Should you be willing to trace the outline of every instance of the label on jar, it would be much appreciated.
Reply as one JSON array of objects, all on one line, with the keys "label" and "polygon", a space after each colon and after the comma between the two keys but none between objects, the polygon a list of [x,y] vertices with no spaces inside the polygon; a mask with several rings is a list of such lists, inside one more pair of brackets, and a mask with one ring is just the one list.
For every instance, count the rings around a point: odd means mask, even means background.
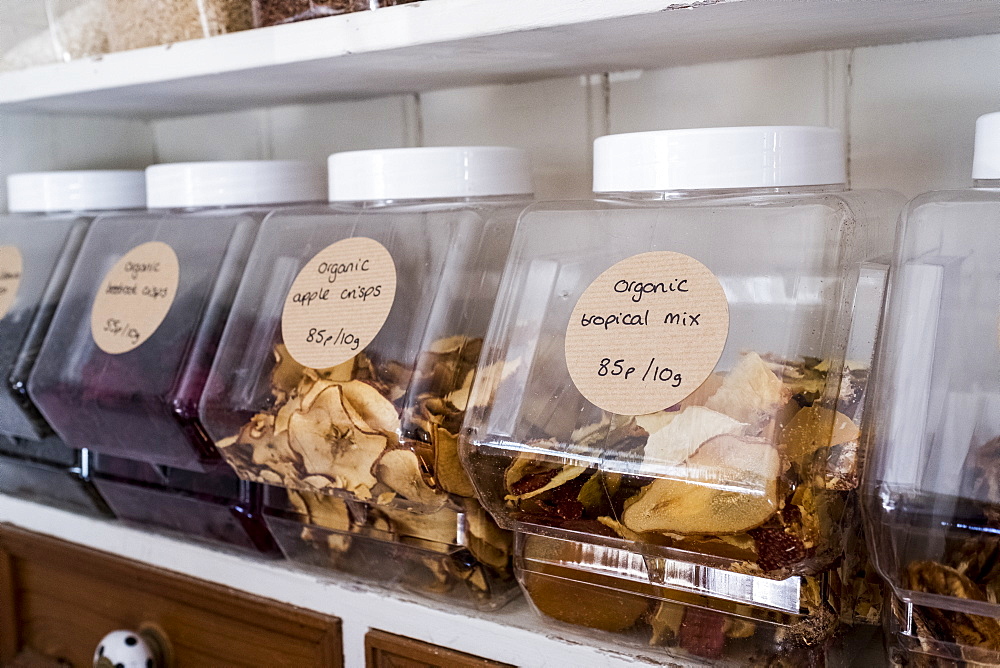
[{"label": "label on jar", "polygon": [[395,264],[388,250],[376,240],[363,237],[353,237],[332,244],[313,257],[298,274],[286,298],[281,321],[283,341],[293,359],[304,366],[316,369],[330,368],[350,359],[367,347],[383,327],[394,302],[397,277]]},{"label": "label on jar", "polygon": [[616,263],[595,279],[579,298],[566,330],[565,351],[568,370],[575,385],[586,398],[598,407],[616,414],[637,415],[661,411],[678,403],[695,391],[713,372],[724,350],[729,328],[729,308],[724,290],[715,275],[698,260],[676,252],[656,251],[635,255]]},{"label": "label on jar", "polygon": [[179,281],[179,262],[175,251],[164,242],[147,242],[128,251],[107,273],[96,295],[91,314],[91,332],[96,345],[106,353],[117,355],[135,350],[155,333],[166,317],[175,299]]},{"label": "label on jar", "polygon": [[21,280],[23,265],[22,255],[17,247],[11,246],[0,246],[0,319],[6,316],[15,301]]}]

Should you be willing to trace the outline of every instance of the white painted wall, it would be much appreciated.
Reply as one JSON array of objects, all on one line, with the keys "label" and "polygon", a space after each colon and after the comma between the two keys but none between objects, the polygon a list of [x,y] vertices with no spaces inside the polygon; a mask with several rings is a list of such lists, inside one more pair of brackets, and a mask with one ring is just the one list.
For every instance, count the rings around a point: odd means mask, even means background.
[{"label": "white painted wall", "polygon": [[398,146],[499,143],[526,147],[534,159],[539,195],[545,198],[586,197],[590,187],[590,148],[593,138],[604,133],[731,124],[827,124],[845,129],[850,147],[850,174],[854,187],[892,187],[909,196],[931,189],[968,185],[974,117],[1000,108],[1000,35],[978,37],[811,53],[653,70],[437,91],[424,94],[325,104],[297,105],[238,112],[142,121],[74,117],[0,116],[0,174],[29,169],[141,166],[154,161],[300,157],[320,160],[336,150]]},{"label": "white painted wall", "polygon": [[530,83],[445,90],[421,95],[170,119],[152,122],[156,153],[160,160],[302,156],[319,159],[336,150],[372,147],[490,143],[510,144],[528,148],[534,160],[539,192],[544,198],[585,197],[590,189],[590,148],[593,138],[604,133],[718,125],[777,124],[826,124],[844,129],[850,144],[850,171],[853,187],[892,187],[911,197],[928,189],[963,187],[969,183],[974,118],[980,114],[1000,109],[1000,35],[812,53],[587,77],[560,78]]}]

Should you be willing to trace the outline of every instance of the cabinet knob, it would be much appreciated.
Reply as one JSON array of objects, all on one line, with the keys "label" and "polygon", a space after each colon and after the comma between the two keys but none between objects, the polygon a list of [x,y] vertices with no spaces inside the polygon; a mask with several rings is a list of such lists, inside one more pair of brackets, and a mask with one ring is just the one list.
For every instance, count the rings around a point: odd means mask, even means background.
[{"label": "cabinet knob", "polygon": [[167,643],[162,633],[152,628],[144,628],[139,631],[120,630],[112,631],[103,637],[96,648],[93,660],[93,668],[169,668]]}]

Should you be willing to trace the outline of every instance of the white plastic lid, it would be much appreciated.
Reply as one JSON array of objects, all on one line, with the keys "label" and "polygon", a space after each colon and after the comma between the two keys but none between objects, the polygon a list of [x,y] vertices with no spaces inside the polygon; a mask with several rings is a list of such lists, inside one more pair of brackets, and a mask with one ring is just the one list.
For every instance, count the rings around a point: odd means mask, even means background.
[{"label": "white plastic lid", "polygon": [[8,207],[10,212],[31,213],[66,211],[90,211],[136,209],[146,208],[145,178],[142,170],[84,170],[80,171],[60,171],[11,174],[7,177]]},{"label": "white plastic lid", "polygon": [[245,206],[286,203],[323,201],[326,181],[321,165],[302,161],[224,161],[177,163],[154,165],[146,169],[146,185],[149,208],[187,208],[229,206]]},{"label": "white plastic lid", "polygon": [[980,116],[977,120],[976,127],[972,178],[978,180],[987,180],[1000,179],[1000,111]]},{"label": "white plastic lid", "polygon": [[841,184],[847,182],[844,144],[841,132],[835,128],[807,126],[760,126],[670,130],[611,135],[598,138],[594,145],[594,192],[634,192],[680,190],[788,187],[814,185]]},{"label": "white plastic lid", "polygon": [[457,198],[514,195],[530,195],[533,191],[529,161],[525,152],[518,148],[491,146],[470,147],[429,147],[355,151],[332,154],[329,159],[329,201],[365,201]]}]

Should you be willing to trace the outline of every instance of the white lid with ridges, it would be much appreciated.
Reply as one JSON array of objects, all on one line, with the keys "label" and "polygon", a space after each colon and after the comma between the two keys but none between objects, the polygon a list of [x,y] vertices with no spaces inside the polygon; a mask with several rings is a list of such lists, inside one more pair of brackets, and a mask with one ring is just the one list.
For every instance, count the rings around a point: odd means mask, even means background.
[{"label": "white lid with ridges", "polygon": [[232,206],[244,206],[323,201],[327,182],[321,165],[303,161],[281,160],[265,161],[224,161],[175,163],[155,165],[146,169],[146,183],[149,209]]},{"label": "white lid with ridges", "polygon": [[21,173],[8,175],[7,182],[9,211],[24,213],[32,212],[89,211],[139,209],[146,207],[146,195],[144,173],[140,170],[81,170]]},{"label": "white lid with ridges", "polygon": [[431,147],[352,151],[333,154],[329,159],[329,198],[332,202],[437,199],[515,195],[530,195],[533,191],[529,161],[525,152],[517,148],[493,146],[470,147]]},{"label": "white lid with ridges", "polygon": [[685,190],[786,187],[838,184],[846,183],[846,163],[843,137],[840,131],[833,128],[809,126],[758,126],[668,130],[611,135],[598,138],[594,144],[594,192],[639,192]]},{"label": "white lid with ridges", "polygon": [[1000,179],[1000,111],[980,116],[977,120],[976,125],[975,143],[972,178],[978,180],[993,180]]}]

